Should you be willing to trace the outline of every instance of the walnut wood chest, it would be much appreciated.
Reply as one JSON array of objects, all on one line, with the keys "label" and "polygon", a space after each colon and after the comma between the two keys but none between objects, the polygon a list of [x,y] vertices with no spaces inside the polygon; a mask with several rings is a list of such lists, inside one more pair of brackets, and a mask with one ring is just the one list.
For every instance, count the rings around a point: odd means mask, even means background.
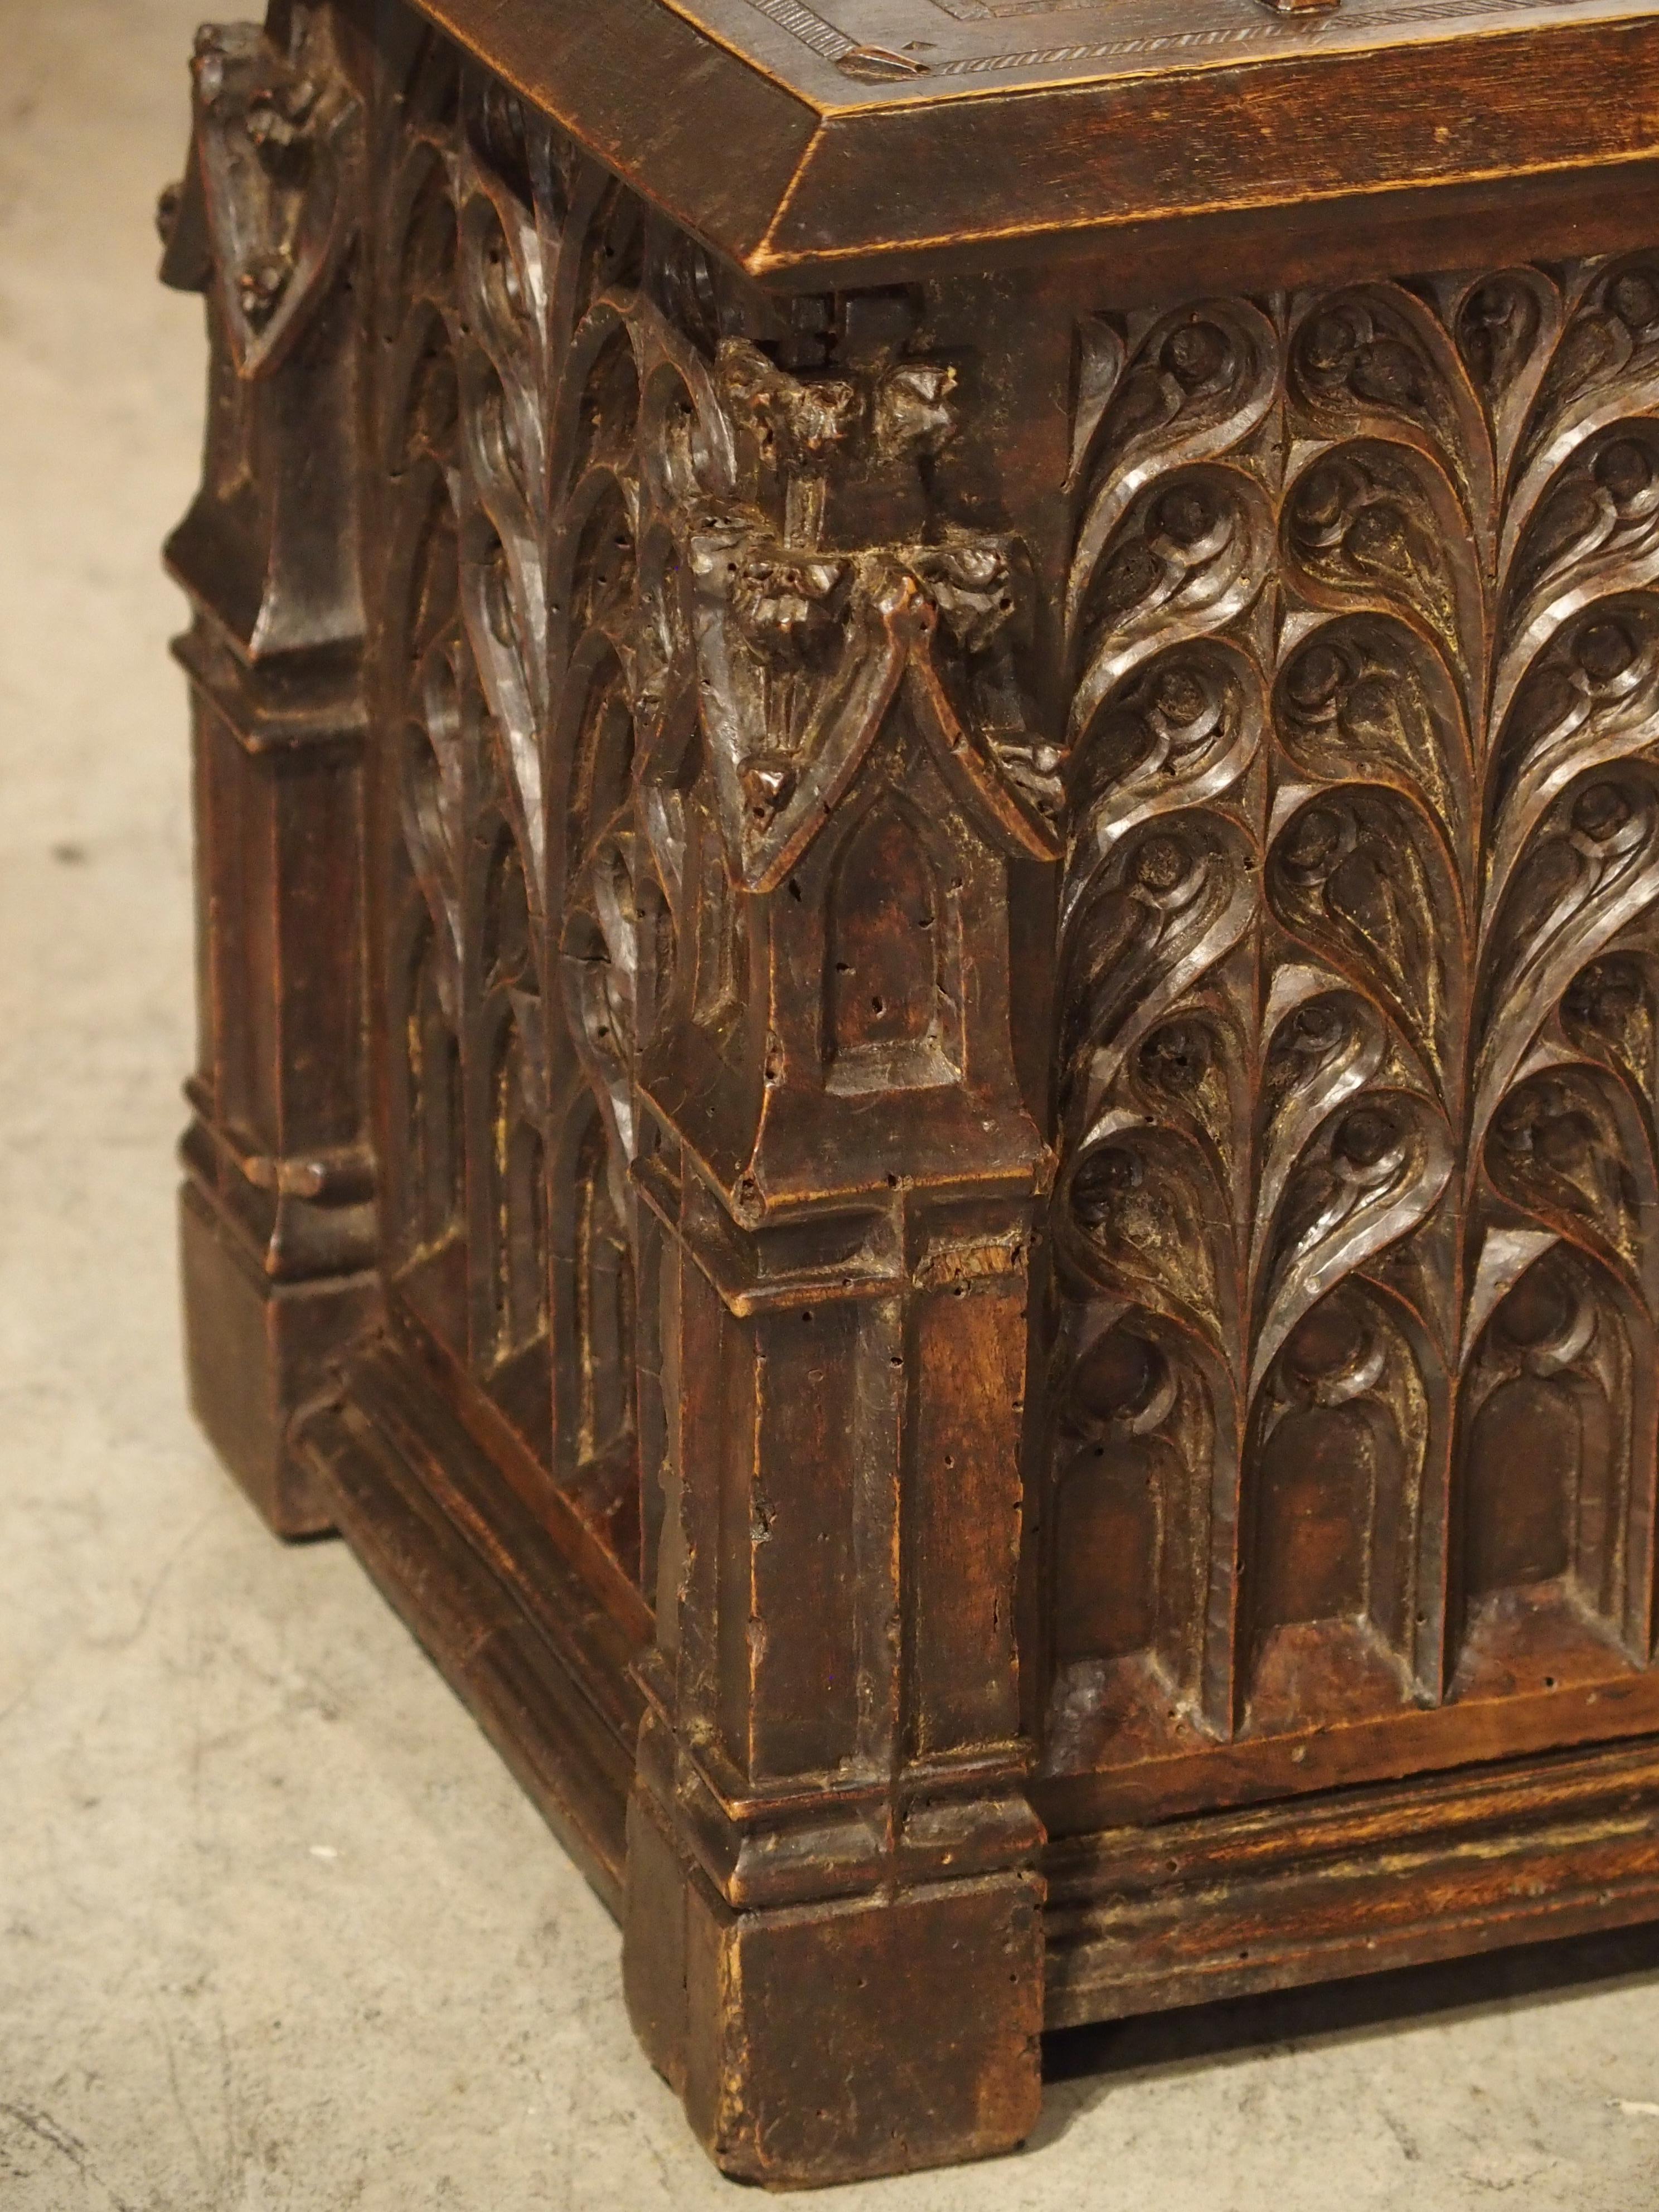
[{"label": "walnut wood chest", "polygon": [[162,202],[167,281],[205,295],[213,361],[204,483],[169,553],[191,602],[202,1014],[181,1216],[194,1395],[212,1440],[279,1533],[343,1533],[623,1922],[623,1973],[638,2033],[722,2167],[777,2184],[839,2180],[1011,2148],[1035,2122],[1041,2029],[1659,1915],[1659,1674],[1654,1668],[1659,1055],[1659,19],[1614,0],[1362,0],[1286,13],[1243,0],[281,0],[265,23],[201,34],[188,173]]}]

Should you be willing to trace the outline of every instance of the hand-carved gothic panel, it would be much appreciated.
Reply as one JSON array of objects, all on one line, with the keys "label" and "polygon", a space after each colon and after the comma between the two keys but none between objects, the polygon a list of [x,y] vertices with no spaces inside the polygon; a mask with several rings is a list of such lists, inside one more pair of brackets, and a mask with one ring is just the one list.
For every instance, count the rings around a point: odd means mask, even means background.
[{"label": "hand-carved gothic panel", "polygon": [[[1057,856],[1058,758],[1027,693],[1036,585],[1018,540],[939,516],[927,474],[959,433],[958,370],[916,346],[917,307],[908,295],[780,308],[737,295],[735,283],[430,33],[398,47],[387,111],[404,125],[379,178],[377,440],[393,578],[377,653],[383,715],[400,728],[388,942],[420,948],[387,964],[398,1121],[388,1174],[402,1290],[625,1567],[650,1581],[640,1541],[660,1514],[638,1453],[664,1423],[639,1407],[638,1285],[655,1272],[634,1173],[659,1138],[641,1097],[687,1091],[682,1121],[739,1219],[759,1218],[772,1182],[793,1177],[802,1103],[950,1091],[958,1121],[984,1134],[988,1109],[1018,1115],[1000,963],[1009,862]],[[769,1030],[764,979],[769,964],[793,978]],[[969,1050],[963,996],[973,988],[981,1041]]]},{"label": "hand-carved gothic panel", "polygon": [[[845,1195],[897,1190],[919,1158],[882,1133],[922,1093],[942,1163],[1025,1111],[1011,1057],[1005,914],[1014,869],[1059,862],[1052,1310],[1032,1414],[1047,1439],[1050,1765],[1085,1766],[1486,1692],[1570,1620],[1591,1673],[1646,1661],[1652,1395],[1631,1383],[1654,1350],[1659,884],[1659,266],[1650,258],[1089,317],[1077,334],[1061,686],[1039,669],[1044,550],[941,499],[973,384],[965,360],[929,351],[920,294],[763,303],[434,40],[404,56],[403,151],[380,171],[378,452],[390,571],[378,651],[394,848],[386,863],[391,1201],[405,1291],[619,1560],[647,1580],[666,1433],[646,1345],[659,1329],[658,1216],[640,1205],[666,1129],[744,1230],[806,1201],[823,1173],[815,1115],[857,1109],[867,1138]],[[1540,1437],[1509,1535],[1492,1486],[1529,1431]],[[1525,1337],[1551,1299],[1571,1317]]]},{"label": "hand-carved gothic panel", "polygon": [[[1126,1641],[1155,1654],[1171,1729],[1272,1731],[1540,1681],[1613,1673],[1648,1660],[1654,1441],[1650,1388],[1659,1276],[1652,1013],[1659,908],[1659,696],[1652,675],[1659,562],[1659,265],[1640,255],[1613,263],[1091,319],[1079,337],[1067,880],[1064,921],[1054,1458],[1055,1759],[1114,1764],[1130,1753],[1103,1723]],[[1079,1487],[1076,1400],[1097,1340],[1173,1377],[1166,1332],[1177,1329],[1209,1419],[1103,1433],[1093,1487]],[[1176,1625],[1149,1629],[1174,1499],[1208,1502],[1208,1552]],[[1237,1618],[1218,1632],[1213,1600],[1237,1570]]]}]

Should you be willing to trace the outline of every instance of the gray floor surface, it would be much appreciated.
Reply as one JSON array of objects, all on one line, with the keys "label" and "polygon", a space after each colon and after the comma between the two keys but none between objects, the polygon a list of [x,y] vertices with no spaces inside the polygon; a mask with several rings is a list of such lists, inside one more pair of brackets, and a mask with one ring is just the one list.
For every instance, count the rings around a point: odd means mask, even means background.
[{"label": "gray floor surface", "polygon": [[[184,698],[163,645],[179,613],[154,550],[191,486],[202,382],[198,311],[153,285],[152,195],[180,161],[184,65],[197,0],[0,0],[0,2204],[6,2212],[416,2212],[711,2207],[734,2203],[634,2045],[620,2005],[616,1930],[343,1549],[270,1543],[192,1431],[181,1403],[173,1253],[173,1146],[191,1035]],[[1037,2141],[1000,2164],[824,2194],[823,2205],[888,2211],[1331,2212],[1504,2206],[1636,2212],[1659,2206],[1659,1943],[1650,1936],[1446,1972],[1352,1998],[1308,1997],[1126,2028],[1061,2045]]]}]

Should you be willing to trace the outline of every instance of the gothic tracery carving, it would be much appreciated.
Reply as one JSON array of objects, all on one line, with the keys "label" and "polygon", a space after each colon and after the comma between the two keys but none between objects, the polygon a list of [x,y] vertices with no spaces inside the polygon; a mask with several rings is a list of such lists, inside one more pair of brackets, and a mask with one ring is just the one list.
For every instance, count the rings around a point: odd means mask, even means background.
[{"label": "gothic tracery carving", "polygon": [[1059,752],[1036,728],[1020,681],[1035,588],[1018,541],[936,515],[926,473],[958,432],[957,371],[914,344],[914,308],[878,297],[830,343],[834,303],[803,302],[799,339],[780,340],[697,250],[430,35],[402,56],[400,154],[380,183],[387,212],[379,275],[381,447],[395,582],[380,656],[386,712],[401,727],[391,1030],[400,1038],[405,1291],[465,1357],[617,1556],[642,1573],[635,1386],[641,1226],[630,1170],[643,1142],[638,1072],[654,1031],[672,1018],[721,1048],[750,1002],[750,902],[777,896],[820,839],[827,973],[810,1077],[826,1095],[960,1081],[961,858],[940,848],[939,818],[959,814],[989,852],[1049,860],[1058,852]]},{"label": "gothic tracery carving", "polygon": [[[1158,1451],[1155,1515],[1200,1525],[1216,1589],[1243,1559],[1243,1616],[1235,1629],[1191,1588],[1182,1626],[1080,1661],[1155,1674],[1170,1729],[1278,1729],[1309,1707],[1367,1712],[1505,1681],[1540,1607],[1592,1673],[1646,1661],[1649,1569],[1626,1534],[1653,1482],[1652,1408],[1624,1379],[1655,1353],[1654,1072],[1650,1030],[1659,854],[1653,672],[1659,268],[1638,255],[1604,264],[1193,308],[1085,329],[1078,404],[1079,531],[1068,596],[1075,678],[1069,758],[1058,1246],[1066,1328],[1156,1343],[1167,1387],[1146,1395],[1114,1466]],[[1530,1419],[1559,1432],[1553,1472],[1528,1453],[1534,1540],[1502,1535],[1504,1445]],[[1073,1759],[1110,1755],[1079,1721],[1079,1654],[1061,1640],[1056,1714]],[[1074,1458],[1062,1384],[1055,1420],[1060,1468]],[[1443,1542],[1454,1580],[1443,1620],[1436,1577]]]}]

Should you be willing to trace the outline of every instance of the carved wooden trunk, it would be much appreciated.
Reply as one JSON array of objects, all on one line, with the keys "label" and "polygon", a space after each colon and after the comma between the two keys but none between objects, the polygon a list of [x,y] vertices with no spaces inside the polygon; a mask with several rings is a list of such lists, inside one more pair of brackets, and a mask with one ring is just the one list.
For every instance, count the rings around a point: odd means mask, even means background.
[{"label": "carved wooden trunk", "polygon": [[344,1532],[617,1911],[634,2018],[721,2165],[770,2181],[824,2181],[1012,2146],[1036,2114],[1039,2030],[1659,1912],[1659,1676],[1654,1670],[1659,1032],[1659,259],[1650,21],[1596,0],[1487,0],[1281,19],[1247,1],[965,0],[526,0],[295,4],[198,42],[191,163],[164,207],[168,281],[206,294],[214,362],[205,484],[170,554],[192,602],[203,1021],[183,1213],[194,1391],[209,1432],[277,1530]]}]

